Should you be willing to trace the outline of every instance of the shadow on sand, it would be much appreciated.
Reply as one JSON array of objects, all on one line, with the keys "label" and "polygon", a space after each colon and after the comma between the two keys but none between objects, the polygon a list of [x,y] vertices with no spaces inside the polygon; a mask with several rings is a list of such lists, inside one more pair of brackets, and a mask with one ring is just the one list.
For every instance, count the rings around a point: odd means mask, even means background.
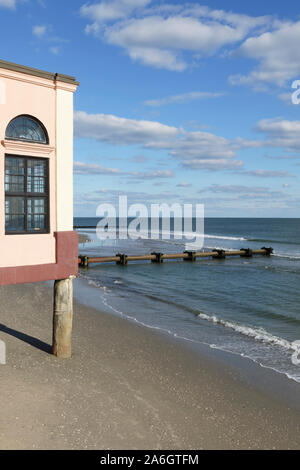
[{"label": "shadow on sand", "polygon": [[49,354],[52,354],[52,347],[48,344],[38,339],[21,332],[17,331],[6,326],[2,324],[0,324],[0,331],[4,333],[14,337],[28,344]]}]

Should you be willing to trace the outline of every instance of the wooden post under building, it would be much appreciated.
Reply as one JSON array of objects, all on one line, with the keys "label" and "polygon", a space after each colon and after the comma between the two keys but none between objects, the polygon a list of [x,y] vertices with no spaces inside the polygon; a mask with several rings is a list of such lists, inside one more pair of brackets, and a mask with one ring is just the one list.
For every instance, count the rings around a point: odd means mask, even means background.
[{"label": "wooden post under building", "polygon": [[73,319],[73,276],[68,279],[54,281],[54,298],[53,321],[53,354],[60,358],[66,359],[71,357],[71,339]]}]

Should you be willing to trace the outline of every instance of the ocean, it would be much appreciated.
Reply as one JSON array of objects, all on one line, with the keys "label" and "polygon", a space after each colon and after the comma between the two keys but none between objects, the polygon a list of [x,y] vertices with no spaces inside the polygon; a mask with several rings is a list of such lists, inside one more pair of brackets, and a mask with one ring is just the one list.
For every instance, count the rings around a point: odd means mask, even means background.
[{"label": "ocean", "polygon": [[[265,246],[274,248],[274,255],[270,257],[259,256],[248,259],[236,257],[223,260],[202,259],[194,263],[179,261],[167,261],[160,265],[143,262],[133,262],[124,267],[111,264],[92,265],[87,269],[80,269],[78,285],[78,291],[90,305],[158,330],[183,340],[201,344],[248,358],[265,367],[275,370],[300,383],[300,366],[296,352],[300,346],[294,343],[300,340],[300,219],[206,218],[205,223],[205,233],[204,250],[209,251],[216,248],[221,249],[260,248]],[[120,253],[131,255],[155,252],[180,253],[186,250],[186,240],[150,240],[146,239],[132,240],[112,240],[102,241],[97,238],[96,229],[98,218],[74,218],[75,227],[92,227],[77,229],[79,233],[87,234],[91,241],[79,246],[80,254],[104,256]]]}]

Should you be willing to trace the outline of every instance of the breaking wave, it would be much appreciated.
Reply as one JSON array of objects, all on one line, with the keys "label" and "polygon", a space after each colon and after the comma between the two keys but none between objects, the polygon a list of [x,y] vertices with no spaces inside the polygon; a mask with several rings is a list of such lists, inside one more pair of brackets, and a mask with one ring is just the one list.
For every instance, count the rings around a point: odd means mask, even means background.
[{"label": "breaking wave", "polygon": [[210,322],[230,329],[261,342],[275,346],[279,346],[287,350],[292,351],[297,351],[300,349],[295,344],[289,341],[279,337],[272,335],[262,328],[255,328],[239,324],[221,319],[214,315],[210,316],[203,313],[199,313],[198,317],[202,319]]}]

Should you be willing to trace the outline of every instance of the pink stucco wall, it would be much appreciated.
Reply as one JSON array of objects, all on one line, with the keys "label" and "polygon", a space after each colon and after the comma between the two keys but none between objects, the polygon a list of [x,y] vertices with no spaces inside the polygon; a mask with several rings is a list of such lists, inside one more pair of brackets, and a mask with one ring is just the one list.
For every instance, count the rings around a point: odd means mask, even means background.
[{"label": "pink stucco wall", "polygon": [[[50,80],[6,70],[0,68],[1,98],[0,103],[0,267],[35,265],[55,263],[56,259],[56,250],[54,232],[56,232],[56,154],[55,150],[56,140],[55,132],[56,124],[56,93],[54,83]],[[50,234],[20,235],[5,235],[5,195],[4,182],[5,154],[9,154],[29,156],[38,156],[49,159],[50,179]],[[16,144],[4,141],[6,127],[13,118],[22,114],[26,114],[34,116],[42,122],[47,130],[49,137],[49,145],[47,149],[35,144],[20,143]]]}]

